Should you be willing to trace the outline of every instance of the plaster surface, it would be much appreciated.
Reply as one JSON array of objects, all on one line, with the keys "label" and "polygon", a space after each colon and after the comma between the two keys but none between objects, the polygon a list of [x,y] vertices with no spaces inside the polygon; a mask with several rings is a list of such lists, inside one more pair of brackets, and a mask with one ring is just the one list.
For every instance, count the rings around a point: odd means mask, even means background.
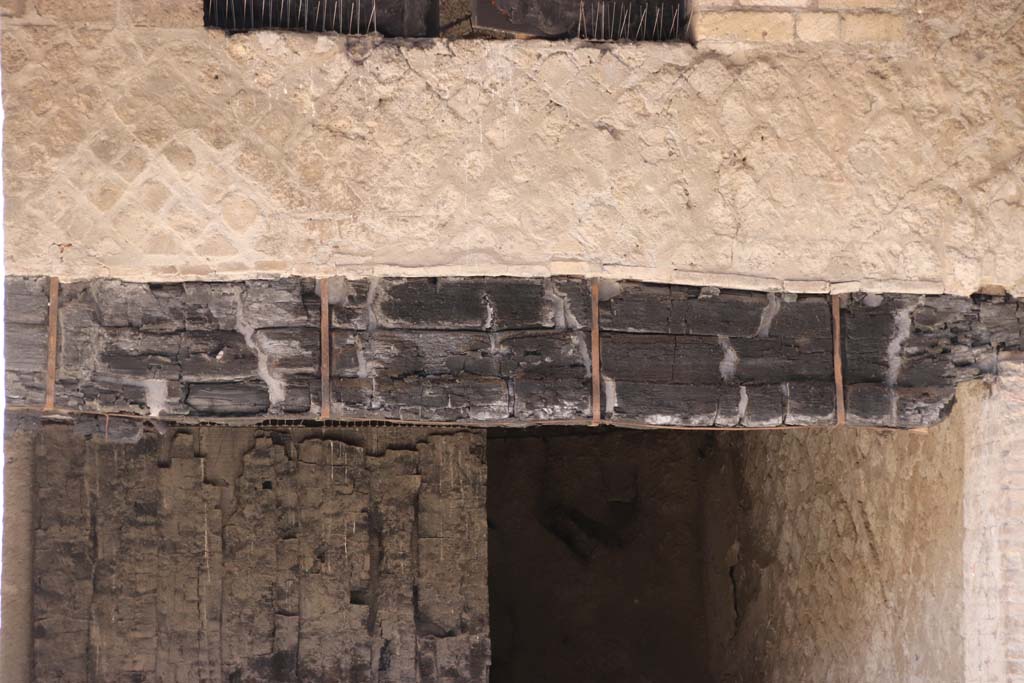
[{"label": "plaster surface", "polygon": [[793,291],[872,290],[970,293],[986,284],[1024,293],[1024,54],[1024,8],[1015,0],[974,3],[916,1],[902,39],[880,44],[740,43],[590,45],[539,41],[398,41],[268,33],[229,36],[199,28],[158,28],[81,18],[70,8],[59,25],[37,15],[7,19],[3,31],[7,267],[10,274],[55,274],[67,280],[106,276],[149,281],[293,274],[581,274]]},{"label": "plaster surface", "polygon": [[926,432],[892,432],[841,427],[830,429],[717,435],[715,453],[708,459],[705,489],[705,579],[712,671],[717,680],[766,683],[790,681],[988,681],[976,664],[977,643],[990,643],[989,626],[963,605],[977,597],[978,579],[966,569],[964,552],[979,541],[973,531],[979,522],[995,523],[999,513],[965,516],[963,497],[977,495],[977,481],[965,478],[965,467],[974,472],[976,434],[990,389],[981,382],[961,386],[951,418]]}]

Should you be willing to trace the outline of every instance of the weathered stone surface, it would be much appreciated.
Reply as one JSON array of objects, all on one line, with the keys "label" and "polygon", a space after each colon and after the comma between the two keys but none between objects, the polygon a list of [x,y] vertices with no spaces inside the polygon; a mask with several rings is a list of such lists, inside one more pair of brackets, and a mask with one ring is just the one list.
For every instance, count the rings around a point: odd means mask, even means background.
[{"label": "weathered stone surface", "polygon": [[[546,41],[439,41],[411,46],[397,41],[257,32],[231,36],[199,27],[200,0],[37,0],[24,18],[4,22],[7,260],[10,273],[173,280],[334,274],[340,269],[389,275],[455,273],[531,275],[570,268],[620,277],[726,282],[748,277],[747,288],[858,280],[872,285],[970,293],[990,282],[1024,293],[1020,191],[1024,125],[1016,115],[1021,42],[1015,5],[932,0],[918,13],[910,2],[832,2],[824,13],[812,1],[718,2],[726,10],[693,20],[699,36],[712,34],[723,18],[745,26],[742,36],[794,39],[793,19],[810,11],[844,23],[840,36],[866,38],[876,22],[908,22],[898,44],[765,44],[571,43]],[[132,26],[174,26],[161,33]]]},{"label": "weathered stone surface", "polygon": [[[988,670],[966,655],[965,636],[983,639],[986,649],[995,629],[1013,630],[997,606],[1007,599],[984,554],[970,554],[965,540],[975,535],[995,543],[1008,537],[996,514],[974,522],[968,488],[976,460],[975,431],[992,431],[982,412],[984,389],[972,388],[949,420],[921,435],[849,427],[715,434],[701,462],[703,576],[700,584],[707,614],[703,629],[711,681],[967,681]],[[993,592],[987,609],[975,616],[984,626],[971,625],[966,615],[975,573],[983,577],[978,591]],[[984,495],[1001,511],[1007,503],[997,475]],[[1004,441],[998,459],[1017,451]],[[979,652],[996,658],[1006,656],[994,648]],[[502,648],[496,646],[496,665]]]},{"label": "weathered stone surface", "polygon": [[[601,352],[604,417],[611,419],[667,425],[714,426],[763,426],[826,424],[834,421],[835,393],[823,390],[833,383],[832,325],[828,299],[820,296],[730,291],[702,288],[625,283],[613,287],[606,284],[601,303],[601,322],[613,331],[601,333]],[[799,385],[794,395],[789,384]]]},{"label": "weathered stone surface", "polygon": [[[487,570],[486,465],[482,433],[415,430],[258,430],[250,428],[202,428],[139,432],[136,441],[113,443],[92,427],[46,425],[35,434],[34,602],[32,664],[37,680],[228,681],[247,683],[281,680],[370,682],[421,680],[439,681],[486,682],[489,663]],[[374,443],[370,452],[358,443]]]},{"label": "weathered stone surface", "polygon": [[973,297],[857,294],[849,297],[842,310],[844,369],[850,423],[905,427],[927,426],[945,418],[952,406],[955,386],[960,382],[997,374],[1000,354],[1024,349],[1024,319],[1019,301],[1008,297]]}]

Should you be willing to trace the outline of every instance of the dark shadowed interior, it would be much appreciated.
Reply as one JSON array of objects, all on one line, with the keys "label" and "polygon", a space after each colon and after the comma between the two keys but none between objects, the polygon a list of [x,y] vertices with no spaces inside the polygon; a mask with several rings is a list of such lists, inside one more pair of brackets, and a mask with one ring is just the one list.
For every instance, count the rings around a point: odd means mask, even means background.
[{"label": "dark shadowed interior", "polygon": [[488,447],[489,588],[491,605],[492,683],[541,683],[550,681],[683,683],[709,681],[702,568],[699,463],[707,433],[660,433],[631,430],[549,428],[489,431]]}]

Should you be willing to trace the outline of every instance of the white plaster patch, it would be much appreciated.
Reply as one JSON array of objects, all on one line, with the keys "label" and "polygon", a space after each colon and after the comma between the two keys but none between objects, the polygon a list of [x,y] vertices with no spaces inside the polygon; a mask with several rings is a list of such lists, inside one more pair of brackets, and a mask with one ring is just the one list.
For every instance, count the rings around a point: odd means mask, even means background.
[{"label": "white plaster patch", "polygon": [[911,330],[911,319],[912,305],[908,305],[896,311],[894,319],[894,330],[887,348],[888,365],[886,382],[889,387],[897,386],[899,376],[902,366],[902,359],[901,354],[905,343],[910,336]]},{"label": "white plaster patch", "polygon": [[762,312],[757,331],[756,336],[762,338],[768,337],[770,333],[772,324],[781,307],[781,300],[778,294],[770,291],[767,295],[767,304]]},{"label": "white plaster patch", "polygon": [[875,308],[882,304],[885,298],[882,295],[874,293],[870,293],[865,296],[863,300],[863,304],[867,307],[871,308]]},{"label": "white plaster patch", "polygon": [[728,383],[733,380],[739,359],[738,355],[727,336],[719,334],[718,338],[719,344],[723,351],[723,357],[719,365],[720,374],[723,382]]},{"label": "white plaster patch", "polygon": [[617,388],[615,380],[606,375],[602,375],[602,382],[604,390],[604,396],[603,411],[606,416],[611,416],[618,406],[617,395]]},{"label": "white plaster patch", "polygon": [[607,301],[621,294],[622,290],[621,284],[617,281],[605,279],[601,279],[598,283],[598,297],[600,301]]},{"label": "white plaster patch", "polygon": [[168,384],[166,380],[154,379],[150,379],[141,381],[141,384],[145,390],[145,398],[149,411],[150,417],[158,417],[167,409],[168,389]]},{"label": "white plaster patch", "polygon": [[274,376],[269,367],[269,360],[265,351],[255,339],[255,328],[248,319],[247,308],[243,303],[241,293],[237,295],[236,330],[243,335],[247,346],[252,350],[257,360],[257,374],[267,387],[271,411],[277,405],[284,401],[286,396],[286,386],[284,380]]}]

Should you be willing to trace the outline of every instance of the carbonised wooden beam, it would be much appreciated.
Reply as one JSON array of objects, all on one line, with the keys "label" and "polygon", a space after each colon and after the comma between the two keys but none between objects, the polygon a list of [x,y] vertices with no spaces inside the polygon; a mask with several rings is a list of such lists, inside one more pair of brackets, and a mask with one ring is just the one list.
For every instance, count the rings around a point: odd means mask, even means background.
[{"label": "carbonised wooden beam", "polygon": [[842,312],[844,383],[849,424],[898,427],[918,427],[931,425],[943,419],[953,407],[957,383],[997,374],[1000,360],[1019,357],[1024,350],[1024,308],[1020,301],[1007,296],[983,296],[966,297],[895,294],[853,294],[844,297]]},{"label": "carbonised wooden beam", "polygon": [[521,36],[533,36],[547,38],[576,38],[599,41],[621,40],[626,41],[648,40],[669,41],[690,39],[690,2],[683,0],[672,2],[652,2],[644,0],[607,1],[603,0],[474,0],[472,7],[473,26]]},{"label": "carbonised wooden beam", "polygon": [[768,427],[826,425],[835,423],[835,394],[832,349],[831,316],[827,297],[816,295],[795,295],[629,282],[609,286],[601,306],[601,344],[604,391],[603,403],[605,420],[679,427]]},{"label": "carbonised wooden beam", "polygon": [[42,409],[52,386],[52,409],[168,419],[231,421],[279,417],[489,424],[599,423],[678,428],[779,428],[837,424],[844,405],[848,424],[890,427],[918,427],[936,423],[949,412],[957,382],[995,374],[1004,354],[1024,352],[1024,312],[1014,298],[857,294],[839,298],[630,282],[591,283],[581,278],[395,278],[321,281],[319,292],[314,279],[290,278],[236,282],[134,283],[107,280],[67,283],[59,288],[60,343],[50,347],[49,278],[7,278],[7,398],[11,407]]}]

